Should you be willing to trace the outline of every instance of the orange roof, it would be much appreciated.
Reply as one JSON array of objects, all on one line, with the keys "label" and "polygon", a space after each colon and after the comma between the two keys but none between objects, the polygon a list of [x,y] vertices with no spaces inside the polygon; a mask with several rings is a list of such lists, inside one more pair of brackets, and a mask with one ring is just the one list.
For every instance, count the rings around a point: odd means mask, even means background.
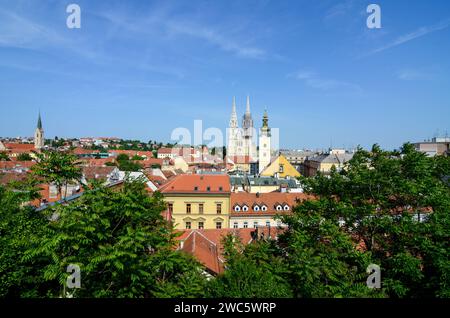
[{"label": "orange roof", "polygon": [[208,175],[187,174],[183,175],[177,175],[159,189],[163,194],[166,193],[211,193],[215,194],[222,193],[230,193],[230,181],[228,175]]},{"label": "orange roof", "polygon": [[76,155],[86,154],[99,153],[99,150],[91,150],[79,147],[76,148],[71,152]]},{"label": "orange roof", "polygon": [[149,158],[145,160],[140,160],[136,162],[140,163],[144,168],[151,168],[151,166],[157,164],[161,166],[164,164],[164,159],[153,158]]},{"label": "orange roof", "polygon": [[145,151],[129,150],[108,150],[109,153],[121,154],[125,154],[131,157],[135,156],[135,155],[148,158],[153,158],[153,152],[149,151]]},{"label": "orange roof", "polygon": [[25,168],[30,168],[37,163],[33,161],[0,161],[0,169],[6,169]]},{"label": "orange roof", "polygon": [[223,272],[225,260],[223,254],[224,250],[223,245],[223,239],[229,234],[233,234],[239,237],[242,243],[246,245],[253,241],[252,233],[258,233],[258,239],[263,233],[264,237],[268,237],[270,232],[270,238],[275,238],[282,230],[275,228],[262,227],[257,230],[253,228],[237,229],[205,229],[201,230],[197,229],[187,230],[183,231],[181,235],[175,239],[181,242],[179,249],[191,254],[211,272],[217,274]]},{"label": "orange roof", "polygon": [[[231,198],[231,206],[230,204],[231,213],[235,216],[244,216],[261,215],[274,214],[284,212],[290,212],[297,202],[313,198],[313,196],[302,193],[287,193],[279,192],[261,193],[257,194],[257,193],[238,192],[236,193],[231,193],[230,200]],[[278,205],[282,205],[283,209],[285,205],[289,205],[289,211],[277,211],[276,208]],[[267,211],[260,211],[263,205],[267,206]],[[244,205],[248,206],[248,211],[242,211]],[[235,211],[235,206],[239,206],[241,209],[240,211]],[[259,206],[259,211],[254,211],[255,205]]]},{"label": "orange roof", "polygon": [[115,162],[115,158],[111,157],[107,158],[103,158],[95,159],[94,158],[90,159],[81,159],[80,162],[88,166],[105,166],[105,164],[111,162],[111,163]]},{"label": "orange roof", "polygon": [[6,143],[4,144],[7,149],[14,152],[17,151],[31,151],[35,150],[34,144],[18,143]]}]

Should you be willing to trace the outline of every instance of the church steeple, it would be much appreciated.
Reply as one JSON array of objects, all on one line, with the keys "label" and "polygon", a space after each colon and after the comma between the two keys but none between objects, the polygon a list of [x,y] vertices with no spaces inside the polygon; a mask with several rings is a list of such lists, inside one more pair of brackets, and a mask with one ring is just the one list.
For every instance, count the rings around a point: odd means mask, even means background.
[{"label": "church steeple", "polygon": [[246,110],[246,114],[250,114],[250,102],[249,95],[247,95]]},{"label": "church steeple", "polygon": [[41,116],[40,112],[39,112],[37,124],[37,127],[35,131],[34,140],[35,149],[39,151],[40,150],[44,147],[44,132],[42,124]]},{"label": "church steeple", "polygon": [[39,111],[37,126],[37,129],[42,129],[42,124],[41,115]]},{"label": "church steeple", "polygon": [[236,108],[236,102],[235,97],[233,97],[232,110],[230,122],[230,128],[237,128],[238,126],[238,122]]}]

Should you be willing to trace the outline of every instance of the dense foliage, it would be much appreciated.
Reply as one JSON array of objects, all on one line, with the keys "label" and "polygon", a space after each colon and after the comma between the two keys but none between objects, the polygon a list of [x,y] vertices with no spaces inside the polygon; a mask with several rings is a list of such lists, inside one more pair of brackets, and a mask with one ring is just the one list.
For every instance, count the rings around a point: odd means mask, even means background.
[{"label": "dense foliage", "polygon": [[[160,194],[148,195],[141,182],[126,182],[122,188],[106,188],[98,184],[91,184],[81,198],[73,202],[53,206],[43,210],[36,210],[23,204],[37,197],[36,184],[32,180],[0,188],[0,297],[287,297],[386,297],[401,298],[450,297],[450,190],[448,178],[450,174],[450,158],[441,156],[431,158],[414,150],[411,145],[406,144],[398,151],[384,151],[375,145],[371,151],[359,149],[345,168],[340,171],[333,170],[329,176],[319,174],[315,178],[301,178],[305,191],[315,195],[314,199],[299,202],[290,215],[280,217],[288,227],[278,233],[278,240],[266,238],[245,246],[236,236],[230,235],[224,238],[224,254],[226,271],[214,278],[208,279],[204,274],[202,266],[190,256],[174,249],[174,231],[161,215],[165,205]],[[78,264],[81,270],[81,289],[64,290],[68,264]],[[366,285],[368,264],[378,264],[381,269],[381,289],[369,289]],[[43,158],[43,167],[47,167],[51,157]],[[49,175],[39,171],[41,177]]]}]

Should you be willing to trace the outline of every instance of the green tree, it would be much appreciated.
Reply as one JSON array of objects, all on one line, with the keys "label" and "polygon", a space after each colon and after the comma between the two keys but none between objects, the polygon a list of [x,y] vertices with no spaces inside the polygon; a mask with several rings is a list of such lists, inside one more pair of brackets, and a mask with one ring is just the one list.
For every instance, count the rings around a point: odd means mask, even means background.
[{"label": "green tree", "polygon": [[52,151],[37,154],[38,163],[31,168],[34,176],[38,177],[47,183],[54,183],[61,198],[63,188],[65,188],[67,194],[67,187],[70,182],[80,182],[82,175],[81,168],[78,167],[77,158],[74,154]]},{"label": "green tree", "polygon": [[198,297],[202,295],[205,281],[199,264],[189,256],[174,249],[174,237],[171,226],[164,220],[161,214],[165,206],[161,195],[157,193],[152,197],[148,196],[142,183],[133,182],[125,184],[123,189],[117,191],[97,185],[88,190],[79,200],[68,205],[59,205],[49,208],[47,214],[56,215],[56,220],[49,223],[47,232],[41,237],[34,237],[29,248],[22,258],[24,262],[33,262],[40,260],[46,264],[41,269],[41,283],[47,287],[38,286],[42,296],[49,295],[53,297],[65,296],[66,267],[70,264],[79,264],[81,271],[81,289],[76,289],[72,292],[74,297]]},{"label": "green tree", "polygon": [[46,287],[41,278],[41,270],[43,263],[38,259],[28,262],[21,261],[25,251],[31,247],[31,240],[42,236],[45,231],[45,226],[48,222],[47,218],[42,214],[35,212],[34,208],[24,205],[37,196],[37,189],[29,189],[28,185],[10,184],[6,187],[0,186],[0,298],[7,297],[36,297],[44,292],[39,287]]},{"label": "green tree", "polygon": [[345,169],[338,172],[334,170],[328,178],[320,174],[314,178],[302,180],[307,192],[318,195],[320,206],[315,207],[308,203],[308,211],[313,211],[329,222],[345,224],[339,228],[356,242],[362,243],[372,262],[380,266],[382,271],[382,288],[390,297],[450,297],[450,248],[448,243],[450,239],[450,198],[449,185],[444,182],[442,177],[448,173],[449,157],[429,158],[424,154],[416,151],[412,145],[406,144],[398,151],[384,151],[376,144],[371,151],[358,150]]},{"label": "green tree", "polygon": [[18,161],[32,161],[33,159],[29,153],[22,153],[18,155],[17,158]]},{"label": "green tree", "polygon": [[239,238],[231,234],[224,238],[224,255],[226,260],[225,264],[226,270],[216,278],[210,282],[207,291],[207,295],[211,297],[218,298],[228,297],[233,298],[255,298],[274,297],[278,298],[287,297],[292,297],[292,291],[284,271],[283,260],[278,252],[274,241],[269,242],[261,241],[244,248]]},{"label": "green tree", "polygon": [[0,152],[0,161],[10,161],[10,160],[8,156],[5,152]]}]

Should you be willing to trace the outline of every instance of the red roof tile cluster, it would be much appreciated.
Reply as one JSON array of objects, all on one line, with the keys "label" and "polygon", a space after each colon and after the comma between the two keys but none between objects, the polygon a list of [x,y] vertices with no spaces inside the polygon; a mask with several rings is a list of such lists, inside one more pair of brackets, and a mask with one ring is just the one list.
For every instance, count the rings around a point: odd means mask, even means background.
[{"label": "red roof tile cluster", "polygon": [[211,193],[215,194],[224,193],[230,193],[230,181],[228,175],[220,175],[188,174],[184,174],[182,175],[178,175],[173,178],[163,186],[159,189],[163,194],[166,193]]},{"label": "red roof tile cluster", "polygon": [[95,158],[89,159],[83,159],[79,160],[80,163],[86,166],[99,166],[101,167],[106,165],[106,163],[113,163],[115,162],[115,158],[113,157],[108,157],[110,158],[105,158],[93,159]]},{"label": "red roof tile cluster", "polygon": [[82,167],[82,172],[85,178],[88,180],[96,179],[96,180],[100,179],[101,180],[106,180],[116,167],[112,166],[104,166],[106,167],[100,166],[85,166],[87,167]]},{"label": "red roof tile cluster", "polygon": [[250,244],[253,240],[260,239],[262,235],[265,239],[270,236],[273,240],[279,235],[282,230],[277,228],[261,227],[257,229],[252,228],[240,229],[208,229],[200,230],[196,229],[183,231],[177,239],[179,242],[179,249],[192,255],[212,273],[215,274],[223,273],[225,260],[223,254],[224,250],[223,245],[223,239],[229,234],[237,236],[244,245]]},{"label": "red roof tile cluster", "polygon": [[[279,192],[261,193],[233,192],[230,197],[231,201],[230,205],[231,213],[235,216],[267,215],[273,214],[290,212],[295,205],[303,200],[312,199],[313,196],[302,193],[287,193]],[[242,211],[245,205],[249,209],[246,211]],[[261,211],[264,205],[268,209],[265,211]],[[237,205],[240,209],[240,211],[234,210]],[[277,210],[277,206],[281,206],[282,210]],[[288,206],[288,210],[283,209]]]},{"label": "red roof tile cluster", "polygon": [[32,166],[36,164],[36,162],[32,161],[0,161],[0,169],[3,170],[10,170],[19,168],[23,168],[28,169],[32,167]]},{"label": "red roof tile cluster", "polygon": [[91,150],[79,147],[78,147],[72,150],[73,155],[74,154],[77,155],[83,155],[90,154],[99,153],[99,150]]},{"label": "red roof tile cluster", "polygon": [[131,158],[136,155],[142,157],[146,158],[148,159],[153,158],[153,152],[149,151],[145,151],[129,150],[114,150],[110,149],[112,150],[108,150],[108,153],[119,155],[120,154],[125,154],[129,156]]}]

